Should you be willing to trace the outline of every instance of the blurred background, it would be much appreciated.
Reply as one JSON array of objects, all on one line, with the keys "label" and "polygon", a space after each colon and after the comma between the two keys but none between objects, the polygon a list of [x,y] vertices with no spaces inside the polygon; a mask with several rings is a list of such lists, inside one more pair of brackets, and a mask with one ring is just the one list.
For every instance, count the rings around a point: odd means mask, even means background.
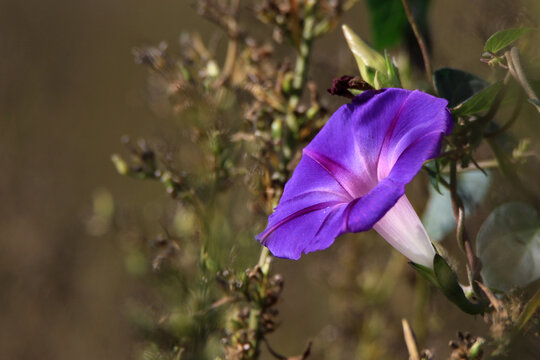
[{"label": "blurred background", "polygon": [[[159,183],[143,182],[119,176],[110,161],[111,154],[123,151],[121,135],[174,139],[171,127],[178,119],[149,102],[148,71],[134,62],[132,48],[166,42],[174,49],[182,32],[199,32],[205,40],[215,37],[216,27],[201,17],[183,0],[137,1],[0,0],[0,359],[113,359],[134,358],[139,338],[128,320],[127,309],[132,302],[155,290],[146,278],[134,275],[126,237],[152,238],[162,230],[162,219],[171,208],[171,202]],[[401,318],[410,316],[416,305],[408,283],[398,284],[389,296],[387,311],[395,321],[390,324],[373,317],[367,319],[346,301],[366,301],[348,297],[367,282],[377,282],[364,267],[381,267],[391,258],[407,272],[406,261],[372,232],[340,239],[329,251],[311,254],[297,262],[277,260],[274,270],[284,276],[285,286],[280,305],[280,328],[269,339],[279,352],[291,355],[301,353],[309,340],[314,340],[313,359],[322,358],[324,344],[334,342],[350,326],[351,338],[343,343],[353,355],[360,346],[369,347],[369,331],[374,338],[385,336],[395,352],[406,354],[401,332]],[[507,0],[435,1],[431,5],[429,17],[434,67],[451,66],[489,78],[489,68],[479,61],[485,40],[495,31],[539,18],[540,2]],[[316,43],[310,77],[323,89],[330,86],[332,78],[358,71],[340,31],[336,29]],[[459,329],[482,334],[487,329],[479,317],[475,320],[458,312],[444,327],[439,316],[455,309],[436,293],[429,313],[431,324],[424,344],[443,359],[450,352],[447,343]],[[370,28],[364,2],[360,1],[342,19],[365,39],[370,39]],[[96,208],[119,213],[121,231],[109,231],[110,225],[95,218]],[[425,206],[426,190],[422,179],[409,186],[413,204],[419,210]],[[255,264],[260,246],[254,241],[243,245],[241,264]],[[344,101],[323,95],[322,101],[332,113]],[[489,211],[480,209],[477,220],[472,219],[471,228],[474,232]],[[265,34],[260,23],[252,21],[253,32]],[[347,275],[335,270],[341,266],[357,269]],[[254,234],[262,229],[265,219],[259,219],[258,228],[245,230]],[[362,338],[354,331],[364,328]],[[410,270],[411,283],[416,277]],[[342,353],[334,358],[347,358]],[[225,51],[218,45],[218,54]]]}]

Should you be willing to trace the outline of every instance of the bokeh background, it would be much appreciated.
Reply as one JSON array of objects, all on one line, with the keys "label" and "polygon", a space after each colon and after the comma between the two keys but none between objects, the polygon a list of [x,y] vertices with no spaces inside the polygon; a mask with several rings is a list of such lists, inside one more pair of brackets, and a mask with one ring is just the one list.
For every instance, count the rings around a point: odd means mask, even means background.
[{"label": "bokeh background", "polygon": [[[140,218],[138,231],[148,238],[160,230],[160,214],[167,209],[167,196],[159,184],[128,179],[118,175],[110,161],[111,154],[122,150],[121,135],[160,137],[166,135],[174,118],[166,112],[155,111],[148,103],[147,71],[134,62],[132,48],[165,40],[174,48],[182,31],[199,31],[205,40],[214,37],[215,26],[200,17],[183,0],[137,1],[0,0],[0,359],[132,359],[137,339],[129,324],[125,309],[130,300],[146,291],[149,285],[127,272],[125,248],[116,233],[95,231],[90,226],[93,198],[110,193],[118,210]],[[324,276],[345,262],[385,263],[393,252],[374,233],[338,240],[330,251],[308,255],[298,262],[277,260],[275,269],[283,274],[286,283],[280,310],[281,327],[270,339],[282,353],[300,354],[308,340],[322,338],[332,341],[336,320],[333,309],[343,306],[333,284],[341,280]],[[478,61],[484,41],[497,30],[539,18],[539,1],[489,0],[432,1],[430,17],[434,68],[448,65],[488,77],[489,69]],[[356,72],[355,65],[340,31],[335,31],[316,43],[311,77],[323,88],[328,87],[333,77]],[[414,305],[407,286],[397,285],[390,311],[395,314],[396,324],[378,324],[388,336],[395,336],[396,351],[405,353],[405,346],[400,337],[400,317],[407,317]],[[484,322],[457,314],[426,343],[442,356],[449,353],[445,343],[459,330],[485,331]],[[371,38],[364,2],[360,1],[342,20],[367,39]],[[425,205],[425,190],[419,182],[411,185],[415,207],[420,208]],[[442,314],[453,309],[451,304],[441,301],[431,312]],[[323,100],[332,112],[342,101],[328,97]],[[346,321],[359,324],[363,319],[352,314]],[[365,255],[370,248],[381,258]],[[358,276],[356,282],[375,281]],[[253,19],[254,32],[262,26]],[[253,262],[257,260],[257,248],[254,244]],[[314,349],[324,344],[315,342]]]}]

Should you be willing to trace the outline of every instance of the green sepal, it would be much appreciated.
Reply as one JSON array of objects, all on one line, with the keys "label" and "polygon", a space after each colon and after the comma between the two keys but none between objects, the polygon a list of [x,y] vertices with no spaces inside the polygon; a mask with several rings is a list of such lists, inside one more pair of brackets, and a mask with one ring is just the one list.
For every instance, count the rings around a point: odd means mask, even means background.
[{"label": "green sepal", "polygon": [[423,277],[434,286],[439,287],[439,285],[433,269],[430,268],[410,261],[409,264],[412,267]]},{"label": "green sepal", "polygon": [[388,87],[396,87],[400,88],[402,87],[399,75],[399,70],[394,64],[391,60],[388,53],[386,49],[385,49],[384,53],[386,66],[386,70],[388,77]]},{"label": "green sepal", "polygon": [[434,273],[440,288],[443,293],[448,299],[459,307],[463,311],[469,314],[481,314],[485,312],[487,308],[487,304],[483,303],[472,303],[466,297],[455,273],[452,269],[440,255],[436,254],[434,258]]}]

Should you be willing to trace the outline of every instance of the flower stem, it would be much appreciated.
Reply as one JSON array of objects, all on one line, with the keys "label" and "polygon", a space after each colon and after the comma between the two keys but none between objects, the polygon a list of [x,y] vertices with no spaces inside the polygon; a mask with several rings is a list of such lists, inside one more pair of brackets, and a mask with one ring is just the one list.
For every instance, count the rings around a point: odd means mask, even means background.
[{"label": "flower stem", "polygon": [[465,223],[465,211],[463,202],[457,191],[457,164],[455,160],[451,160],[450,165],[450,189],[453,209],[456,222],[456,236],[460,247],[465,254],[466,255],[468,267],[470,271],[470,284],[475,294],[483,294],[475,281],[482,282],[480,272],[481,266],[479,258],[474,253],[473,247],[466,231],[464,221]]},{"label": "flower stem", "polygon": [[421,51],[424,63],[426,73],[430,84],[434,87],[431,63],[430,62],[428,51],[423,38],[419,30],[415,20],[408,3],[408,0],[402,0],[402,3],[410,25],[412,29],[417,41]]},{"label": "flower stem", "polygon": [[271,259],[270,253],[268,248],[263,246],[261,250],[259,259],[258,264],[258,265],[265,276],[268,275],[269,270],[271,262],[272,257]]}]

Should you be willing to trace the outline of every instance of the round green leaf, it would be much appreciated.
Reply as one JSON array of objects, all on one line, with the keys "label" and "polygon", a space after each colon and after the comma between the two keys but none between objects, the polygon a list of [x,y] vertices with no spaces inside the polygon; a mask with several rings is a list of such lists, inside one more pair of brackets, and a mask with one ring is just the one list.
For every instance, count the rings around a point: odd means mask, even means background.
[{"label": "round green leaf", "polygon": [[536,212],[532,206],[522,203],[507,203],[495,209],[486,220],[479,231],[477,238],[477,245],[478,255],[483,264],[482,273],[485,282],[489,287],[503,291],[516,287],[524,286],[540,277],[540,221]]}]

